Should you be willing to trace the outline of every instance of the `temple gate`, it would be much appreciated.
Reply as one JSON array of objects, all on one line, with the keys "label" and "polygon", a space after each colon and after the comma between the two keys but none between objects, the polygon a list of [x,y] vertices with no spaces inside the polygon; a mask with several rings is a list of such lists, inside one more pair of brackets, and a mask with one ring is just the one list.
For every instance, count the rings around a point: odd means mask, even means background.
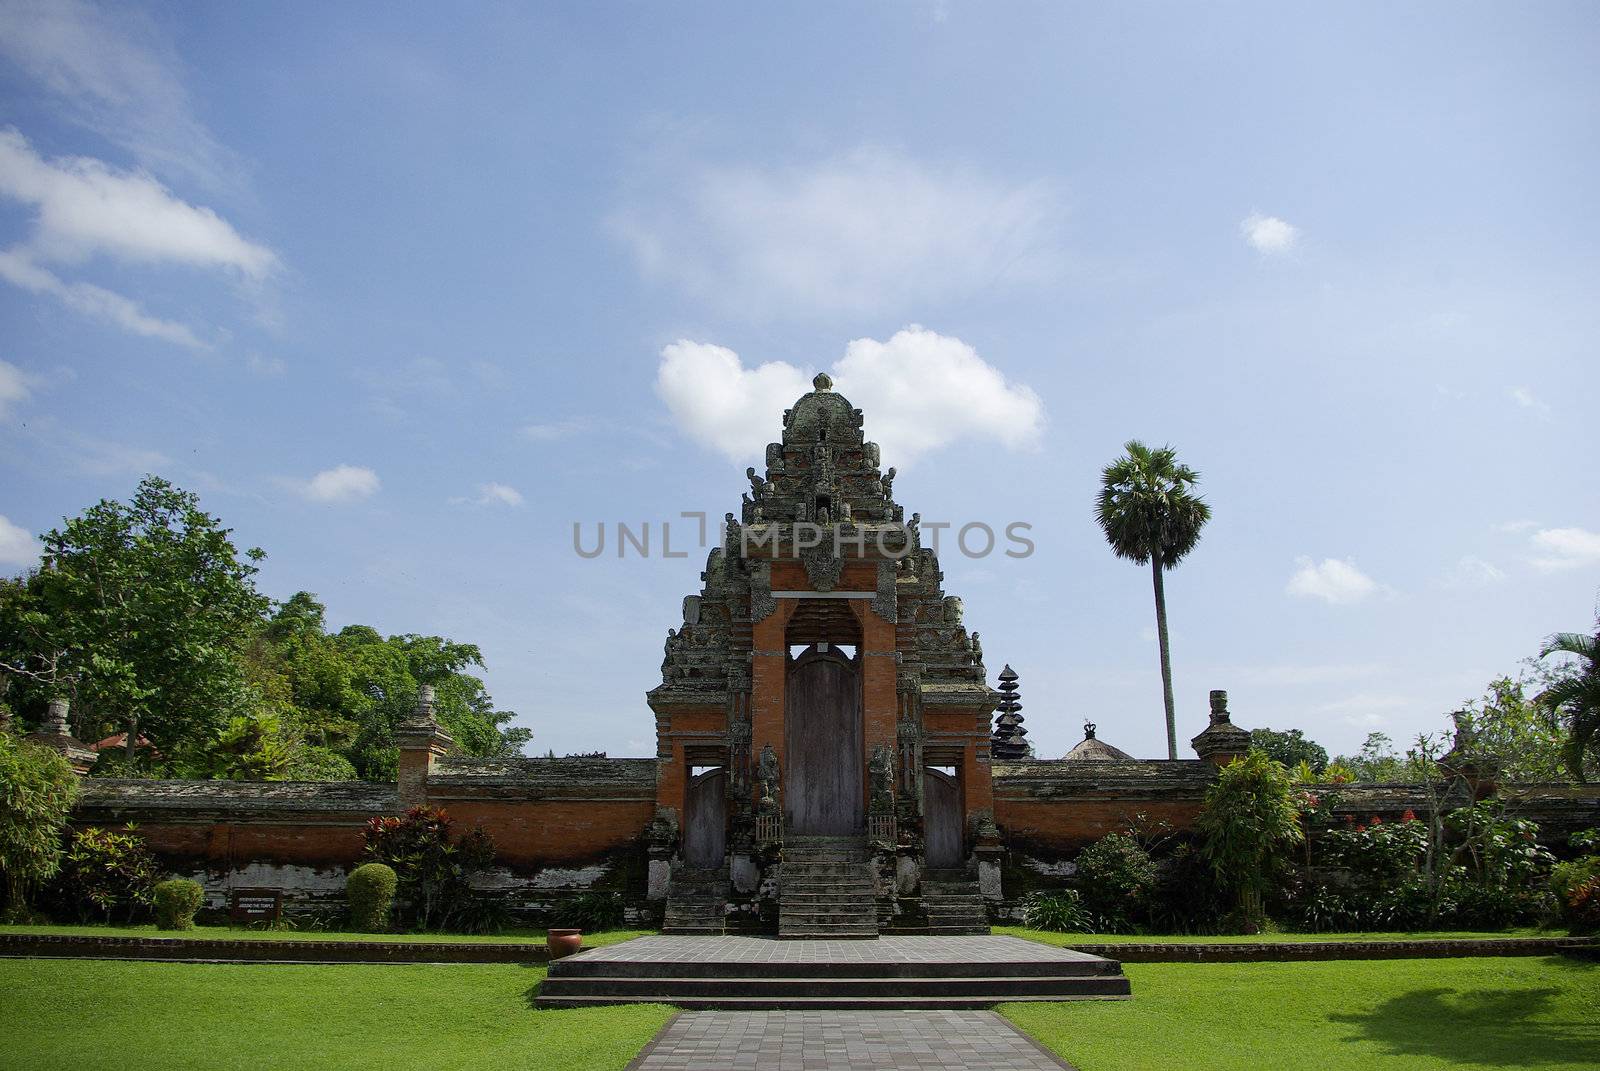
[{"label": "temple gate", "polygon": [[[767,446],[764,475],[749,467],[741,512],[726,515],[722,543],[708,554],[701,593],[684,599],[682,625],[668,631],[660,685],[647,695],[657,719],[658,807],[649,833],[652,892],[668,898],[667,927],[686,932],[742,931],[871,936],[883,930],[951,932],[978,928],[982,920],[980,889],[999,896],[988,722],[999,696],[987,686],[978,635],[965,630],[960,599],[945,594],[938,561],[893,497],[894,468],[881,471],[879,447],[864,439],[862,415],[821,376],[784,416],[781,441]],[[714,784],[724,792],[720,811],[707,796]]]}]

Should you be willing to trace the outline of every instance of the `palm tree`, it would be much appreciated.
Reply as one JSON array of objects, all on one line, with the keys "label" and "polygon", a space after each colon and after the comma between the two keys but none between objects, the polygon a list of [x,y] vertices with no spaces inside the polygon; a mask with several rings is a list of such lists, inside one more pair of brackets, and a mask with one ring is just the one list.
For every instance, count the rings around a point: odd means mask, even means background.
[{"label": "palm tree", "polygon": [[1152,566],[1169,759],[1178,758],[1163,573],[1176,565],[1194,548],[1210,515],[1210,506],[1192,492],[1199,473],[1177,462],[1176,452],[1168,445],[1155,450],[1134,439],[1126,444],[1126,455],[1105,468],[1095,516],[1116,556]]},{"label": "palm tree", "polygon": [[1597,623],[1597,634],[1593,636],[1577,633],[1560,633],[1549,638],[1539,652],[1541,658],[1558,653],[1576,656],[1579,663],[1567,667],[1535,701],[1565,726],[1568,736],[1564,746],[1564,759],[1569,770],[1580,783],[1585,780],[1585,760],[1591,748],[1600,743],[1600,657],[1596,654],[1600,645],[1600,623]]}]

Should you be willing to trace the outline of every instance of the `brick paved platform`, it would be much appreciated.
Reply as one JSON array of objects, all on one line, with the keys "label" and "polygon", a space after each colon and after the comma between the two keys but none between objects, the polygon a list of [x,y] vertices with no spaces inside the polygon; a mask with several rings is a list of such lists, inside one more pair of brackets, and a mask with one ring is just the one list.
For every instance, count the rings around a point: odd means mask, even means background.
[{"label": "brick paved platform", "polygon": [[756,1012],[692,1012],[676,1017],[630,1067],[628,1071],[839,1071],[860,1068],[876,1071],[1060,1071],[1071,1066],[1050,1054],[993,1012],[981,1011],[760,1011]]},{"label": "brick paved platform", "polygon": [[536,1000],[539,1006],[550,1007],[636,1002],[668,1003],[687,1008],[862,1008],[979,1009],[1001,1001],[1123,999],[1131,993],[1118,961],[1006,936],[887,936],[875,941],[835,940],[782,940],[768,937],[664,935],[640,938],[553,962]]}]

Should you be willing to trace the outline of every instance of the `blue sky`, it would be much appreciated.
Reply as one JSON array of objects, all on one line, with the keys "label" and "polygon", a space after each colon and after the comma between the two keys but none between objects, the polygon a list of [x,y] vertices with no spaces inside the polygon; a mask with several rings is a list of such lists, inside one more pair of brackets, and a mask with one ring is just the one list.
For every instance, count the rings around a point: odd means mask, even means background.
[{"label": "blue sky", "polygon": [[992,669],[1018,669],[1031,736],[1044,756],[1062,755],[1091,717],[1105,739],[1142,756],[1165,752],[1148,572],[1112,558],[1091,519],[1098,471],[1129,437],[1172,443],[1200,473],[1215,516],[1199,548],[1168,580],[1180,736],[1203,727],[1208,688],[1229,688],[1238,722],[1300,728],[1338,752],[1378,729],[1404,741],[1532,653],[1546,633],[1591,626],[1600,582],[1600,502],[1594,486],[1600,154],[1600,17],[1590,5],[1147,5],[1130,8],[949,4],[440,6],[109,6],[5,3],[0,19],[0,569],[26,566],[35,536],[99,497],[126,497],[143,471],[172,478],[269,555],[262,578],[271,595],[316,591],[335,623],[445,634],[483,646],[492,693],[535,731],[533,749],[649,754],[661,643],[704,560],[574,555],[571,528],[733,510],[781,412],[818,369],[832,371],[899,472],[896,497],[929,520],[1032,523],[1037,552],[1025,560],[943,554],[947,589],[963,595]]}]

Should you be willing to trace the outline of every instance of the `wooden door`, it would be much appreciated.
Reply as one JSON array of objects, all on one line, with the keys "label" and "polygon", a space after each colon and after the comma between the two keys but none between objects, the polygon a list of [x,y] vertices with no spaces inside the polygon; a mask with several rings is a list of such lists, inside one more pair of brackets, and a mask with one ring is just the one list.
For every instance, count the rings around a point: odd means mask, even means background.
[{"label": "wooden door", "polygon": [[691,777],[687,787],[683,842],[685,864],[695,868],[718,868],[724,864],[726,820],[726,771],[722,768],[715,768]]},{"label": "wooden door", "polygon": [[960,786],[957,778],[943,771],[929,767],[924,769],[924,811],[926,842],[926,865],[931,869],[952,869],[964,866],[962,808]]},{"label": "wooden door", "polygon": [[864,774],[860,675],[856,661],[833,647],[820,651],[812,647],[788,666],[785,705],[785,753],[782,774],[782,797],[788,833],[800,835],[844,836],[864,833]]}]

